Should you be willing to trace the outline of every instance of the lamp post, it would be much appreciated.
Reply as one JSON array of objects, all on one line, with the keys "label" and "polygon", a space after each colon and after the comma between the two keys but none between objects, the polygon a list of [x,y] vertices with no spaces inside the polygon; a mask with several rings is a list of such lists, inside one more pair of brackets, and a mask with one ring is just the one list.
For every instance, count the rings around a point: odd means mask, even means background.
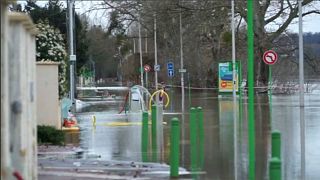
[{"label": "lamp post", "polygon": [[76,104],[75,103],[75,86],[74,88],[75,82],[75,75],[74,70],[75,72],[76,55],[74,53],[74,41],[73,28],[74,18],[73,14],[74,4],[74,0],[68,0],[68,12],[69,20],[68,24],[69,32],[69,53],[70,71],[70,97],[72,104],[72,105],[71,109],[74,113]]}]

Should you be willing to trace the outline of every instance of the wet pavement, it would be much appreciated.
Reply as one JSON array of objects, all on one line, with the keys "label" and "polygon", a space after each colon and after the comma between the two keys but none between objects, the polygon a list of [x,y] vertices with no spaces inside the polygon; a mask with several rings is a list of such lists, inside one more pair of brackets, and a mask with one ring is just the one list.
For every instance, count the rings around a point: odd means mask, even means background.
[{"label": "wet pavement", "polygon": [[[118,113],[122,106],[122,102],[103,102],[99,101],[80,110],[77,115],[80,126],[80,133],[72,136],[68,141],[77,143],[86,155],[82,156],[80,161],[100,161],[105,163],[115,161],[130,163],[137,163],[141,162],[141,120],[141,114],[126,115]],[[298,95],[272,95],[271,106],[266,95],[257,95],[255,101],[256,147],[256,179],[268,179],[268,162],[271,150],[271,131],[280,130],[282,138],[282,161],[283,179],[288,180],[300,179],[300,111]],[[217,98],[217,94],[211,91],[192,91],[191,103],[187,95],[185,108],[202,106],[204,113],[204,124],[205,138],[204,167],[197,177],[201,179],[219,179],[223,180],[234,179],[234,163],[233,106],[232,98]],[[320,110],[320,94],[305,94],[306,104],[303,111],[306,122],[306,179],[311,180],[320,179]],[[170,124],[170,119],[177,116],[183,125],[180,145],[181,149],[180,166],[190,171],[189,113],[187,111],[182,117],[181,113],[181,95],[176,92],[170,92],[172,99],[169,107],[165,110],[164,121]],[[247,107],[247,100],[244,96],[240,107],[238,103],[236,110],[238,127],[237,132],[237,167],[238,179],[247,179],[248,169]],[[164,153],[160,155],[159,165],[166,165],[169,161],[169,151],[170,145],[169,141],[170,131],[169,125],[164,125]],[[158,174],[153,177],[169,178],[167,168],[162,175]],[[97,125],[93,127],[92,118],[95,114],[97,121]],[[135,174],[130,174],[128,178],[133,178]],[[143,178],[148,176],[137,176]],[[188,177],[180,177],[183,179]]]}]

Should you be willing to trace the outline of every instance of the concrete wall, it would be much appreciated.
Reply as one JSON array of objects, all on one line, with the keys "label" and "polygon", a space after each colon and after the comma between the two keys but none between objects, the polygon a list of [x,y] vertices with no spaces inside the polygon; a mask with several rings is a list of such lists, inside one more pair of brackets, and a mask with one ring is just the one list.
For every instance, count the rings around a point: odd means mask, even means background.
[{"label": "concrete wall", "polygon": [[58,80],[58,69],[59,63],[53,62],[38,62],[36,70],[37,78],[37,110],[38,108],[37,115],[37,121],[38,125],[47,125],[54,126],[59,129],[61,128],[61,113],[59,105],[60,105],[59,99]]},{"label": "concrete wall", "polygon": [[29,16],[24,14],[14,13],[8,14],[6,7],[5,1],[1,1],[1,179],[15,179],[14,174],[20,175],[24,179],[37,179],[37,144],[36,113],[35,80],[35,38],[36,30]]},{"label": "concrete wall", "polygon": [[8,91],[9,93],[8,84],[8,54],[7,50],[8,32],[8,20],[7,16],[6,3],[5,1],[1,1],[1,179],[7,179],[9,178],[10,168],[9,143],[9,108]]}]

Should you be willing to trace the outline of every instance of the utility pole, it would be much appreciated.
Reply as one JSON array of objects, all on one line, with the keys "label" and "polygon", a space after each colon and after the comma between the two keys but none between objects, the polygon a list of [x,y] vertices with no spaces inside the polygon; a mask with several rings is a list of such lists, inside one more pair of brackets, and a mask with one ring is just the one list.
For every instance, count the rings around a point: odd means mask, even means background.
[{"label": "utility pole", "polygon": [[237,78],[236,69],[236,65],[235,58],[236,60],[235,37],[235,28],[234,9],[234,0],[231,0],[231,11],[232,16],[231,20],[232,38],[232,54],[233,72],[233,111],[234,129],[234,176],[235,178],[233,179],[237,180],[237,148],[237,118],[236,113],[237,115],[236,106],[236,76]]},{"label": "utility pole", "polygon": [[[156,67],[158,65],[157,58],[157,29],[156,18],[156,14],[154,14],[154,53],[155,63],[154,63]],[[157,91],[158,89],[158,71],[155,69],[154,68],[155,72],[155,87]]]},{"label": "utility pole", "polygon": [[[182,128],[181,135],[181,139],[185,139],[185,129],[184,131],[185,125],[185,114],[184,116],[185,110],[185,105],[184,107],[185,102],[184,82],[184,72],[182,71],[184,67],[183,60],[183,49],[182,32],[182,17],[181,8],[180,10],[179,24],[180,32],[180,61],[181,85],[181,97],[182,95],[181,104],[182,115],[181,128]],[[182,158],[181,160],[183,165],[184,163],[184,147],[182,146],[181,153]]]},{"label": "utility pole", "polygon": [[306,173],[305,166],[305,128],[304,109],[304,63],[303,44],[303,34],[302,15],[302,0],[300,0],[298,1],[299,15],[299,81],[300,91],[299,95],[300,103],[300,132],[301,152],[301,180],[305,180],[305,171]]},{"label": "utility pole", "polygon": [[140,74],[141,86],[144,86],[143,77],[143,69],[142,54],[142,46],[141,48],[142,44],[141,33],[141,29],[140,14],[139,16],[139,23],[138,27],[139,33],[139,43],[140,59]]},{"label": "utility pole", "polygon": [[74,88],[75,82],[75,70],[76,56],[74,53],[74,38],[73,34],[74,26],[73,28],[74,20],[74,15],[73,11],[74,7],[74,0],[68,0],[68,10],[69,20],[68,24],[69,32],[69,53],[70,71],[70,98],[72,102],[72,108],[71,108],[74,113],[75,109],[75,105],[76,107],[75,100],[75,86]]},{"label": "utility pole", "polygon": [[183,33],[182,30],[182,14],[180,11],[180,22],[179,20],[180,24],[180,61],[181,77],[181,86],[182,102],[182,113],[183,115],[185,111],[184,104],[185,97],[184,96],[185,92],[184,91],[184,72],[181,70],[184,69],[183,56],[183,48],[182,33]]}]

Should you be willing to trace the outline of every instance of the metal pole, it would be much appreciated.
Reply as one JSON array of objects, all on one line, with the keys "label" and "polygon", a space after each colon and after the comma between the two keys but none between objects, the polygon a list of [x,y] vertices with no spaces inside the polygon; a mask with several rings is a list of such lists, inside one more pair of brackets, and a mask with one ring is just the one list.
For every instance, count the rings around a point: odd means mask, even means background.
[{"label": "metal pole", "polygon": [[141,27],[140,18],[140,14],[139,17],[139,23],[138,27],[139,33],[139,44],[140,60],[140,72],[141,86],[144,86],[143,77],[143,69],[142,54],[142,49],[141,45],[142,47],[141,32]]},{"label": "metal pole", "polygon": [[74,45],[73,28],[73,18],[74,20],[73,13],[74,0],[69,0],[68,3],[68,7],[69,7],[68,11],[69,17],[69,53],[70,71],[70,98],[72,102],[72,111],[76,110],[75,109],[75,101],[74,96],[75,98],[75,94],[74,89],[75,91],[74,84],[74,71],[75,67],[76,57],[74,54]]},{"label": "metal pole", "polygon": [[304,105],[304,65],[303,42],[303,38],[302,19],[302,0],[299,0],[298,4],[299,6],[299,74],[300,94],[300,131],[301,151],[301,179],[304,180],[305,178],[305,122],[304,117],[303,117],[301,112],[305,110],[303,109]]},{"label": "metal pole", "polygon": [[[181,60],[180,62],[181,70],[184,69],[183,60],[183,48],[182,33],[182,15],[180,11],[180,60]],[[181,72],[181,86],[182,102],[182,113],[183,115],[185,110],[184,107],[184,102],[185,98],[184,95],[185,94],[184,89],[184,75],[183,73],[185,72]]]},{"label": "metal pole", "polygon": [[237,128],[236,103],[236,66],[235,61],[236,57],[235,48],[235,29],[234,10],[234,0],[231,0],[231,6],[232,16],[231,20],[232,38],[232,54],[233,72],[233,111],[234,129],[234,179],[237,180]]},{"label": "metal pole", "polygon": [[[158,64],[157,59],[157,37],[156,39],[157,35],[157,31],[156,18],[156,14],[154,14],[154,52],[155,56],[154,54],[155,58],[154,56],[155,60],[155,66],[159,65]],[[157,91],[158,89],[158,72],[159,71],[155,70],[155,87]]]},{"label": "metal pole", "polygon": [[149,52],[148,51],[148,46],[147,48],[148,44],[148,40],[147,35],[148,37],[147,30],[145,36],[146,36],[145,39],[145,53]]},{"label": "metal pole", "polygon": [[145,75],[146,87],[148,90],[148,72],[145,72]]},{"label": "metal pole", "polygon": [[[184,107],[185,102],[184,82],[184,75],[182,70],[181,73],[181,93],[182,97],[181,104],[182,117],[181,126],[182,130],[181,135],[181,137],[184,141],[185,137],[185,130],[184,132],[185,124],[185,118],[184,114],[185,110],[185,105]],[[180,22],[179,20],[180,25],[179,30],[180,28],[180,61],[181,59],[180,65],[181,71],[184,67],[183,62],[183,49],[182,32],[182,15],[180,11]],[[184,164],[184,146],[182,146],[181,152],[182,156],[181,154],[182,159],[181,160],[182,164]]]},{"label": "metal pole", "polygon": [[254,110],[254,87],[253,89],[254,83],[254,47],[253,16],[253,5],[254,1],[250,0],[251,1],[247,1],[247,25],[248,47],[248,98],[248,104],[249,108],[248,115],[249,118],[248,123],[248,132],[249,152],[249,179],[251,180],[255,180],[255,131]]}]

